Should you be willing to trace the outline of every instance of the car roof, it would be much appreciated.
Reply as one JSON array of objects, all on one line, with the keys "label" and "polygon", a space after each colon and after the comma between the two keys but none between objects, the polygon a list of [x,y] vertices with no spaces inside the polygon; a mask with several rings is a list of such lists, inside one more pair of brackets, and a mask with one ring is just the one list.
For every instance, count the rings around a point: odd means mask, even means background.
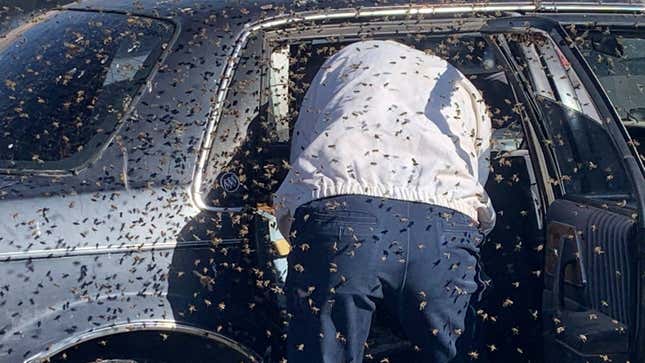
[{"label": "car roof", "polygon": [[514,1],[510,0],[480,1],[458,1],[448,3],[444,0],[417,1],[401,0],[334,0],[326,1],[304,0],[297,1],[273,0],[225,0],[221,1],[205,0],[115,0],[108,1],[102,0],[81,0],[65,6],[65,8],[76,9],[115,11],[180,20],[189,18],[213,16],[213,12],[219,12],[221,16],[228,17],[232,20],[244,18],[249,19],[257,19],[286,14],[294,12],[367,7],[400,6],[404,7],[415,6],[434,6],[438,7],[457,6],[491,6],[502,5],[511,7],[516,6],[527,11],[558,11],[559,8],[566,9],[584,8],[585,6],[599,8],[604,6],[619,9],[638,8],[645,9],[645,4],[639,0],[605,0],[601,3],[597,1],[579,0],[555,1]]}]

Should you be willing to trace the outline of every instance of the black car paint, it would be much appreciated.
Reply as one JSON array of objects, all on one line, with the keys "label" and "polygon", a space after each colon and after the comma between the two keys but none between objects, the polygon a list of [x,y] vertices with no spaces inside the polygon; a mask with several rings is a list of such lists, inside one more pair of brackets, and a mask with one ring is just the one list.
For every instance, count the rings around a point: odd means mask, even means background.
[{"label": "black car paint", "polygon": [[[19,362],[31,357],[77,334],[106,326],[124,326],[131,322],[169,321],[214,331],[238,340],[261,354],[281,333],[277,309],[255,285],[265,279],[254,271],[254,245],[249,242],[243,214],[217,214],[200,210],[194,205],[190,191],[195,161],[219,79],[238,34],[246,23],[282,12],[311,11],[320,5],[292,5],[287,1],[258,4],[248,1],[213,2],[189,0],[174,2],[143,1],[136,4],[126,0],[106,2],[96,0],[73,4],[70,8],[128,12],[170,19],[178,26],[178,35],[158,67],[158,71],[130,114],[97,159],[81,170],[46,173],[13,173],[0,176],[0,352],[0,362]],[[324,3],[323,8],[348,7],[346,2]],[[375,2],[363,2],[354,5],[382,5]]]},{"label": "black car paint", "polygon": [[[6,186],[1,190],[0,259],[1,291],[0,306],[0,361],[21,361],[67,338],[98,327],[140,321],[173,321],[214,331],[222,324],[224,331],[231,329],[225,325],[253,319],[248,307],[235,311],[237,302],[252,300],[233,294],[246,290],[234,285],[236,281],[250,281],[232,268],[243,265],[240,238],[226,215],[220,229],[212,220],[217,218],[194,208],[188,191],[192,180],[193,165],[221,68],[229,54],[231,34],[220,31],[230,23],[223,17],[208,20],[210,9],[201,16],[194,14],[172,19],[180,31],[138,103],[94,162],[79,170],[48,173],[20,173],[0,177]],[[217,279],[217,290],[200,284],[196,274]],[[202,230],[204,220],[221,241],[214,245],[211,237]],[[219,309],[217,304],[225,304],[229,309]],[[235,331],[251,331],[247,327]],[[225,319],[216,317],[228,313]]]}]

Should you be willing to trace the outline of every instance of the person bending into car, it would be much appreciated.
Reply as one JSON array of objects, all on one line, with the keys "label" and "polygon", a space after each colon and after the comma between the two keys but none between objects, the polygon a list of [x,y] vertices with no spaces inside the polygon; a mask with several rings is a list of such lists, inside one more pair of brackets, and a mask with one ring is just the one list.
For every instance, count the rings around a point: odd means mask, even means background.
[{"label": "person bending into car", "polygon": [[440,58],[392,41],[362,41],[347,46],[328,59],[318,72],[307,92],[293,131],[289,172],[273,197],[279,228],[292,244],[285,290],[289,315],[287,345],[287,362],[362,362],[375,304],[379,300],[400,322],[423,362],[447,362],[456,355],[455,343],[464,328],[464,318],[471,296],[479,287],[479,243],[494,224],[495,213],[483,186],[488,176],[491,123],[479,92],[461,72]]}]

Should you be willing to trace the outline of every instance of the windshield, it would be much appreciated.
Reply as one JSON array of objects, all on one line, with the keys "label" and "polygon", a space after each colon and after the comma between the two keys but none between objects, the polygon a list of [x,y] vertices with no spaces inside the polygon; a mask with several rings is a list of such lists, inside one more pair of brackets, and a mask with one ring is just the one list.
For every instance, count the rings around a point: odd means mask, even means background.
[{"label": "windshield", "polygon": [[81,164],[104,145],[131,103],[139,88],[143,85],[172,33],[172,27],[167,23],[146,18],[109,13],[70,11],[51,11],[34,21],[25,24],[0,38],[0,72],[2,79],[0,86],[0,164],[3,168],[56,169],[68,170]]},{"label": "windshield", "polygon": [[645,126],[645,100],[643,87],[645,87],[645,41],[643,33],[592,33],[586,37],[581,50],[587,61],[600,81],[623,121],[634,123],[641,123]]},{"label": "windshield", "polygon": [[629,30],[607,30],[587,32],[584,37],[579,37],[582,41],[580,48],[591,68],[599,80],[631,136],[635,147],[641,159],[645,160],[645,32]]},{"label": "windshield", "polygon": [[631,123],[645,123],[645,100],[644,96],[645,76],[645,40],[642,33],[612,33],[592,33],[586,37],[581,50],[596,75],[616,108],[623,121]]}]

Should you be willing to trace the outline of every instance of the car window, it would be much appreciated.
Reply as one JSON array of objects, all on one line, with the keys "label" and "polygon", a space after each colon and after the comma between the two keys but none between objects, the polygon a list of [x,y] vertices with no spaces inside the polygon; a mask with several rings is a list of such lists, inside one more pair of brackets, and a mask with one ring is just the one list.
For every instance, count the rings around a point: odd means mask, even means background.
[{"label": "car window", "polygon": [[0,40],[0,73],[3,79],[0,88],[0,167],[7,169],[33,169],[68,170],[77,167],[90,158],[104,145],[145,81],[172,34],[172,26],[165,22],[139,17],[108,13],[73,11],[53,11],[10,32]]},{"label": "car window", "polygon": [[[273,194],[288,172],[290,152],[290,142],[300,105],[311,82],[326,59],[342,48],[358,39],[315,38],[263,41],[260,36],[250,39],[241,55],[222,107],[222,113],[212,138],[213,142],[209,151],[209,157],[201,177],[199,192],[207,205],[228,208],[243,206],[249,203],[269,203]],[[487,104],[495,130],[493,137],[491,149],[501,154],[520,148],[523,138],[516,101],[504,73],[489,44],[480,34],[467,33],[435,36],[423,35],[382,37],[377,39],[392,39],[444,58],[461,70],[481,92]]]},{"label": "car window", "polygon": [[645,123],[645,91],[643,87],[645,83],[645,33],[641,32],[599,31],[593,31],[579,38],[582,40],[579,48],[610,98],[623,121]]},{"label": "car window", "polygon": [[629,132],[642,159],[645,160],[645,94],[645,32],[625,29],[606,29],[582,29],[577,31],[580,49],[594,73],[597,77]]},{"label": "car window", "polygon": [[540,113],[540,118],[548,139],[542,142],[554,152],[560,176],[552,182],[563,186],[565,193],[586,197],[624,201],[632,201],[632,192],[628,177],[606,128],[605,122],[601,119],[595,106],[567,60],[550,38],[544,34],[530,34],[512,35],[508,37],[508,44],[516,63],[529,83],[529,87]]}]

